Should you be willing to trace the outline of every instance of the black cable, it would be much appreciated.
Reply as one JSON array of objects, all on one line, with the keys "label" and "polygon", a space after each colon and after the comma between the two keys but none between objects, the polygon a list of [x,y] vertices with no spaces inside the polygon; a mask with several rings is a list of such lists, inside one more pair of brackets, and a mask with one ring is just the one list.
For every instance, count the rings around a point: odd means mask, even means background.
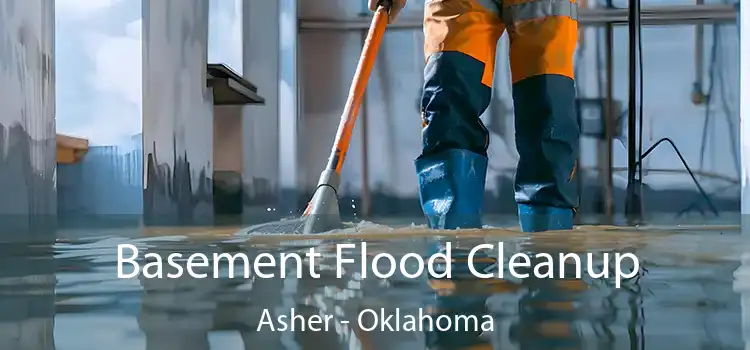
[{"label": "black cable", "polygon": [[[698,190],[702,196],[703,196],[712,212],[717,216],[719,216],[718,210],[710,198],[697,179],[692,170],[687,163],[685,159],[675,144],[674,141],[666,137],[661,139],[653,145],[645,152],[641,155],[641,159],[645,158],[658,146],[663,142],[668,142],[676,153],[688,173],[692,179]],[[641,168],[641,163],[637,165]]]},{"label": "black cable", "polygon": [[[629,7],[629,11],[630,57],[630,90],[628,114],[628,186],[641,186],[643,161],[653,150],[663,142],[668,142],[676,153],[702,196],[706,201],[714,215],[719,216],[718,210],[699,182],[674,142],[669,138],[662,138],[644,152],[642,151],[644,118],[643,99],[644,84],[643,79],[643,54],[640,0],[632,0]],[[642,196],[635,198],[633,188],[629,188],[628,195],[630,210],[638,210],[637,217],[640,221]],[[636,143],[634,139],[636,119],[635,107],[636,103],[636,95],[641,98],[637,113],[638,123],[638,150],[637,157],[634,151]],[[635,90],[636,77],[636,62],[638,72],[638,91]],[[638,170],[638,182],[635,181],[635,166]],[[632,202],[637,199],[638,203]]]}]

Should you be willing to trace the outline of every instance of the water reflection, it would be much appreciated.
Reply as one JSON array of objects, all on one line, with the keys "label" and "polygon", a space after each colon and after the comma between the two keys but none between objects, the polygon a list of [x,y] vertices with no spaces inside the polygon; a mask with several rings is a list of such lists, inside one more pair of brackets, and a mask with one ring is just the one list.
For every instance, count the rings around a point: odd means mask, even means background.
[{"label": "water reflection", "polygon": [[0,349],[29,350],[55,350],[53,334],[55,311],[55,302],[56,268],[52,245],[53,239],[48,235],[49,244],[44,244],[43,240],[31,245],[11,243],[0,244],[0,311]]},{"label": "water reflection", "polygon": [[[544,234],[528,237],[506,231],[497,237],[465,237],[452,242],[464,247],[485,243],[504,242],[504,268],[513,253],[594,253],[595,271],[603,270],[602,254],[631,251],[638,255],[647,270],[615,289],[613,279],[577,278],[570,260],[564,265],[565,279],[513,278],[506,270],[503,278],[477,280],[460,275],[453,279],[406,278],[398,273],[390,279],[362,278],[359,266],[363,262],[357,249],[350,250],[352,260],[343,278],[336,278],[334,257],[336,241],[299,241],[295,243],[269,240],[188,239],[180,236],[143,239],[103,238],[31,245],[5,245],[0,248],[0,287],[3,315],[0,321],[0,349],[72,349],[151,350],[314,349],[579,349],[744,348],[741,329],[739,297],[732,290],[732,272],[736,270],[743,247],[737,235],[712,233],[667,235],[658,232],[574,233],[565,236]],[[164,259],[171,253],[244,253],[251,259],[262,253],[304,252],[311,247],[322,255],[317,265],[320,278],[312,278],[308,268],[296,266],[294,260],[288,260],[287,278],[243,278],[239,260],[230,279],[228,262],[223,260],[219,279],[189,277],[153,279],[116,279],[116,245],[122,243],[135,244],[143,252],[155,253]],[[396,241],[368,237],[368,265],[378,252],[390,252],[398,259],[410,252],[425,252],[433,238],[405,237]],[[262,323],[264,312],[275,322],[282,315],[291,315],[291,310],[307,319],[316,314],[330,322],[316,324],[322,331],[310,331],[309,325],[295,324],[295,331],[275,331]],[[394,329],[399,318],[401,330],[361,329],[357,316],[367,308],[390,319]],[[420,318],[420,311],[434,320],[443,315],[460,327],[449,330],[424,329],[425,318]],[[461,323],[477,319],[480,325],[486,315],[492,316],[492,330],[465,330]],[[423,329],[411,330],[405,325],[406,315],[415,315]],[[211,263],[195,272],[213,273]],[[365,314],[362,321],[369,326],[372,314]],[[541,262],[533,259],[529,271]],[[264,273],[279,272],[269,267]],[[185,259],[176,262],[186,267]]]}]

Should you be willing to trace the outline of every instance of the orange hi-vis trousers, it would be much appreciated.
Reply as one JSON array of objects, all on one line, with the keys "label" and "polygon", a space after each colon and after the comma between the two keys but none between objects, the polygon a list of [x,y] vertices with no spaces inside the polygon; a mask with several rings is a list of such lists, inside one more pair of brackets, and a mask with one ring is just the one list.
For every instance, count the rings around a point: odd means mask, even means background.
[{"label": "orange hi-vis trousers", "polygon": [[572,178],[575,172],[579,138],[579,128],[575,107],[574,57],[578,40],[578,7],[574,0],[426,0],[424,22],[426,69],[421,105],[423,118],[423,146],[421,158],[452,149],[466,150],[486,157],[489,141],[489,133],[480,119],[490,102],[498,40],[506,31],[510,40],[510,64],[513,86],[516,144],[519,156],[515,181],[515,199],[518,204],[535,205],[562,208],[576,208],[579,202]]}]

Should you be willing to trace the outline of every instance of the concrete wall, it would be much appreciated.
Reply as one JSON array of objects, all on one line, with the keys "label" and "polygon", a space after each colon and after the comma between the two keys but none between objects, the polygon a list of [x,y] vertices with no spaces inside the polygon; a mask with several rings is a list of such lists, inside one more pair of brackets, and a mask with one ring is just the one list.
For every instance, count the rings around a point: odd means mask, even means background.
[{"label": "concrete wall", "polygon": [[241,174],[243,169],[243,133],[242,106],[215,106],[213,112],[214,148],[213,146],[214,171],[232,171]]},{"label": "concrete wall", "polygon": [[214,213],[225,217],[229,215],[233,216],[236,224],[238,214],[243,214],[245,198],[244,197],[242,176],[244,153],[243,147],[244,143],[243,122],[243,106],[214,106],[213,133],[214,142],[213,147],[213,155],[214,163],[212,176]]},{"label": "concrete wall", "polygon": [[213,169],[212,153],[213,143],[212,97],[211,90],[206,87],[207,40],[208,32],[208,0],[167,0],[163,1],[143,1],[143,125],[145,173],[144,186],[144,216],[147,221],[157,223],[182,223],[211,222],[213,214],[211,177]]},{"label": "concrete wall", "polygon": [[[55,133],[55,98],[54,37],[54,0],[7,0],[0,7],[0,194],[0,233],[14,233],[16,237],[28,238],[18,233],[53,221],[56,210],[55,171],[56,156]],[[6,239],[8,235],[1,235],[0,239]]]}]

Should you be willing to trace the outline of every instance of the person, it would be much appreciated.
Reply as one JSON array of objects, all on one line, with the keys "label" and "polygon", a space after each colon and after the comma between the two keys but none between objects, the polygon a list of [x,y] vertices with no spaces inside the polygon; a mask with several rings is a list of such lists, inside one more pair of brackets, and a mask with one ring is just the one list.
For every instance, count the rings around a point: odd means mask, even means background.
[{"label": "person", "polygon": [[[579,129],[575,108],[574,55],[578,40],[577,7],[575,0],[426,0],[424,12],[425,55],[426,61],[421,102],[422,118],[422,153],[415,161],[421,205],[430,227],[436,229],[480,228],[488,160],[489,133],[479,117],[488,107],[491,97],[497,43],[505,31],[510,40],[510,63],[515,116],[516,147],[519,155],[514,188],[521,229],[526,232],[571,229],[578,200],[573,178],[577,164]],[[389,15],[392,22],[406,4],[406,0],[393,0]],[[369,0],[369,7],[374,11],[382,0]]]}]

